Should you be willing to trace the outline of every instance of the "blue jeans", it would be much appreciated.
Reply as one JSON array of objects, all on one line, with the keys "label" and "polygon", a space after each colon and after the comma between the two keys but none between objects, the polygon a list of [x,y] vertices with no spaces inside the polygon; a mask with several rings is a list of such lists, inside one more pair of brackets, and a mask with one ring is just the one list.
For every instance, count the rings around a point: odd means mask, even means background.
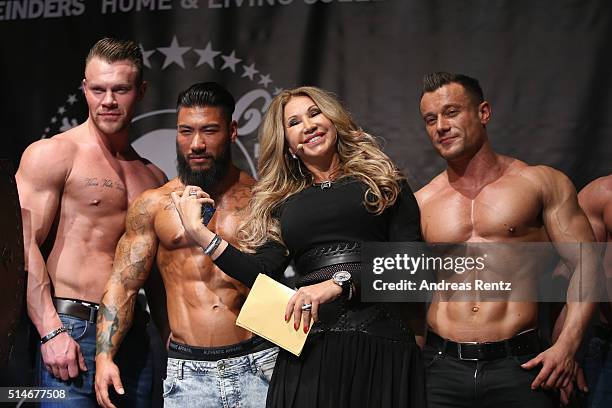
[{"label": "blue jeans", "polygon": [[172,358],[168,358],[167,371],[167,377],[164,381],[164,408],[201,407],[212,408],[216,407],[225,408],[261,408],[265,407],[268,386],[270,381],[278,352],[278,348],[274,347],[268,349],[238,357],[212,361],[187,360]]},{"label": "blue jeans", "polygon": [[[45,408],[58,407],[98,408],[94,387],[95,375],[96,331],[96,324],[75,317],[59,314],[60,319],[68,332],[79,345],[87,368],[87,372],[81,372],[77,378],[66,381],[56,378],[45,368],[42,357],[38,357],[38,378],[40,386],[67,389],[68,400],[53,402],[43,402],[40,406]],[[151,395],[153,372],[153,364],[152,355],[149,349],[149,338],[145,331],[145,322],[135,322],[126,336],[114,360],[120,368],[121,379],[125,389],[125,394],[119,397],[110,386],[111,397],[115,405],[119,407],[126,407],[149,408],[151,404]]]},{"label": "blue jeans", "polygon": [[587,352],[584,359],[584,369],[589,391],[587,395],[589,407],[594,408],[607,408],[612,407],[612,343],[601,338],[597,337],[592,337],[589,342]]}]

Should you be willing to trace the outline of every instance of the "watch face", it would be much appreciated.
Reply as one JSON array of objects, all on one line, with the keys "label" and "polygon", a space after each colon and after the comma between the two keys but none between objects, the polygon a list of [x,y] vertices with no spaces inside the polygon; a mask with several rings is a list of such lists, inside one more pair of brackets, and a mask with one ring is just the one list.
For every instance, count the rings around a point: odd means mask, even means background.
[{"label": "watch face", "polygon": [[343,283],[348,281],[351,279],[351,275],[349,272],[345,271],[339,271],[333,274],[333,280],[337,282],[338,283]]}]

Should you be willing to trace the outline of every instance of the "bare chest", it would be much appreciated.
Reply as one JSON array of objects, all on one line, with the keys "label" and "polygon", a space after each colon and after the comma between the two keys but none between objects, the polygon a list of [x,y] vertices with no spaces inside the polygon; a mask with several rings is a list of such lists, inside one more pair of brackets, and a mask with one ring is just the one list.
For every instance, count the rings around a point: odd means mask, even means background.
[{"label": "bare chest", "polygon": [[541,241],[540,235],[544,232],[541,217],[542,205],[539,193],[527,184],[514,181],[516,183],[502,182],[487,186],[474,196],[469,197],[449,187],[439,192],[433,197],[422,205],[421,210],[423,235],[428,242],[435,242],[495,241],[528,240]]},{"label": "bare chest", "polygon": [[75,162],[66,184],[63,196],[66,205],[77,207],[80,214],[99,216],[110,216],[126,212],[130,202],[146,189],[154,188],[159,186],[159,182],[155,176],[145,164],[139,161],[124,162],[120,161],[110,162],[104,158],[85,154]]},{"label": "bare chest", "polygon": [[[161,210],[157,213],[154,221],[156,234],[161,245],[167,250],[176,250],[193,247],[195,244],[186,234],[174,205],[169,198],[164,200]],[[239,224],[239,220],[235,211],[218,208],[207,227],[212,231],[220,235],[227,241],[233,244],[236,244],[236,231]]]}]

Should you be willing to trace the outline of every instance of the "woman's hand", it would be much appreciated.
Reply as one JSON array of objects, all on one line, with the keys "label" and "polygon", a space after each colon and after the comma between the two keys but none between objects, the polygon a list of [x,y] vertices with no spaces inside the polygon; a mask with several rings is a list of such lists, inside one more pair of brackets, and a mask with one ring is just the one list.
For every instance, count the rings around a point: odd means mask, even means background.
[{"label": "woman's hand", "polygon": [[[319,283],[302,287],[292,296],[287,305],[285,315],[285,321],[290,321],[292,314],[294,317],[294,329],[298,330],[301,320],[303,323],[303,330],[307,334],[311,317],[315,323],[318,319],[318,311],[319,305],[330,302],[338,298],[342,293],[342,288],[330,279],[326,281]],[[303,309],[303,305],[311,305],[310,308]]]},{"label": "woman's hand", "polygon": [[181,191],[172,191],[171,197],[187,235],[199,245],[203,247],[207,246],[215,235],[203,224],[202,219],[201,208],[203,204],[208,203],[214,206],[214,202],[207,193],[203,191],[200,187],[194,186],[187,186]]}]

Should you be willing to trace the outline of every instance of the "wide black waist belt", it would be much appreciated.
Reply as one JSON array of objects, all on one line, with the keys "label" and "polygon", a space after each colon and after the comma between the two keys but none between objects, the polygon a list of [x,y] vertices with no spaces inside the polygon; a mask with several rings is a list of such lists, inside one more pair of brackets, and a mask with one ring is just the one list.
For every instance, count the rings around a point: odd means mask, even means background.
[{"label": "wide black waist belt", "polygon": [[312,248],[300,256],[295,265],[298,272],[302,275],[306,274],[312,271],[334,265],[346,263],[357,263],[361,262],[361,244],[358,242],[337,242]]},{"label": "wide black waist belt", "polygon": [[78,318],[92,323],[96,323],[98,308],[98,304],[86,302],[75,299],[57,298],[53,298],[54,305],[58,314],[63,314]]},{"label": "wide black waist belt", "polygon": [[476,343],[459,343],[443,338],[431,331],[428,332],[426,344],[436,349],[441,353],[463,360],[477,361],[480,360],[492,360],[502,358],[509,356],[519,356],[536,353],[540,352],[542,348],[537,329],[533,329],[517,335],[509,339],[494,342]]}]

